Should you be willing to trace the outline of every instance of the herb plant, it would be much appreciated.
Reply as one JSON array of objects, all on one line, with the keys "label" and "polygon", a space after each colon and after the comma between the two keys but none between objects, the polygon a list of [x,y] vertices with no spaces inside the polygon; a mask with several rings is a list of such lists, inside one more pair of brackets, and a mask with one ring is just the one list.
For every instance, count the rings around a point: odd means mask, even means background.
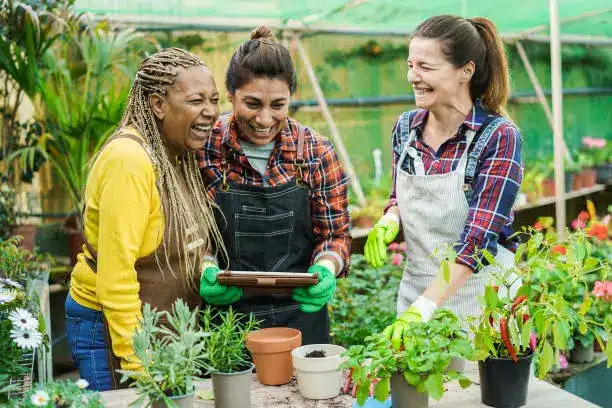
[{"label": "herb plant", "polygon": [[203,361],[207,374],[212,373],[226,373],[239,372],[248,368],[251,364],[250,357],[245,345],[246,335],[253,330],[258,328],[258,321],[254,318],[253,314],[245,315],[234,311],[231,307],[225,312],[220,312],[216,313],[208,306],[203,312],[201,318],[201,322],[205,332],[207,333],[206,342],[206,356]]},{"label": "herb plant", "polygon": [[450,310],[438,309],[430,321],[410,324],[404,333],[403,345],[398,352],[394,350],[390,341],[380,334],[367,337],[364,345],[351,346],[346,355],[348,359],[342,366],[351,370],[352,379],[357,387],[356,395],[358,404],[363,405],[368,397],[371,387],[374,386],[374,397],[382,403],[389,395],[391,375],[400,373],[408,384],[412,385],[420,392],[428,392],[431,397],[438,400],[443,396],[445,382],[457,380],[463,389],[472,383],[462,374],[447,370],[453,358],[463,358],[468,359],[472,357],[472,347],[466,335],[461,329],[458,319]]},{"label": "herb plant", "polygon": [[136,356],[142,365],[142,371],[129,371],[119,370],[123,374],[121,381],[125,382],[130,378],[134,380],[130,385],[136,388],[139,398],[130,405],[136,405],[144,403],[148,398],[147,407],[156,401],[163,401],[170,407],[175,407],[174,403],[169,397],[190,394],[194,389],[194,379],[203,373],[201,362],[205,355],[205,340],[208,334],[198,325],[198,313],[197,308],[193,313],[182,299],[178,299],[173,305],[171,313],[154,309],[148,304],[144,304],[142,319],[139,327],[135,332],[133,338],[133,345]]}]

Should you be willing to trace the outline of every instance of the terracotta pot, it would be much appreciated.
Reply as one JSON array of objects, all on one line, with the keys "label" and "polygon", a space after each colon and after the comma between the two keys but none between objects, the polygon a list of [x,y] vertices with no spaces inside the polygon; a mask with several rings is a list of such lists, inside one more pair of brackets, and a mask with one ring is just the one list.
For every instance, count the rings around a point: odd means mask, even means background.
[{"label": "terracotta pot", "polygon": [[545,197],[552,197],[556,196],[556,187],[554,178],[547,178],[547,179],[543,181],[543,193]]},{"label": "terracotta pot", "polygon": [[30,224],[23,225],[19,225],[14,228],[11,235],[19,235],[23,237],[23,238],[20,244],[22,248],[26,249],[33,252],[35,246],[36,230],[37,229],[36,225]]},{"label": "terracotta pot", "polygon": [[571,186],[571,190],[574,191],[579,190],[584,187],[583,186],[583,176],[582,171],[573,174],[573,177]]},{"label": "terracotta pot", "polygon": [[597,176],[597,171],[592,168],[588,168],[590,169],[586,169],[581,172],[582,176],[582,188],[588,188],[592,187],[596,184]]},{"label": "terracotta pot", "polygon": [[77,257],[83,250],[84,243],[84,239],[81,228],[78,224],[78,220],[76,216],[72,214],[64,223],[64,229],[68,238],[68,242],[69,254],[72,267],[77,263]]},{"label": "terracotta pot", "polygon": [[246,347],[251,353],[253,362],[256,368],[257,376],[258,381],[265,385],[280,385],[288,383],[293,378],[293,367],[291,353],[292,350],[301,345],[302,339],[302,335],[299,330],[285,327],[278,327],[274,328],[266,328],[249,333],[246,338]]},{"label": "terracotta pot", "polygon": [[355,228],[372,228],[376,222],[376,218],[372,216],[371,216],[361,215],[363,216],[359,216],[352,218],[352,222]]}]

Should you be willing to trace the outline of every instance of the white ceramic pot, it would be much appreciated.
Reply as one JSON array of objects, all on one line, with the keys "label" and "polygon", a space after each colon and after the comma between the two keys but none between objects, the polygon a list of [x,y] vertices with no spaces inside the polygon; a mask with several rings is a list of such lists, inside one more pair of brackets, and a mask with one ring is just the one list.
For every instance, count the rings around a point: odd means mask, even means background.
[{"label": "white ceramic pot", "polygon": [[[292,360],[295,370],[300,393],[304,398],[316,400],[334,398],[340,394],[342,383],[342,371],[340,367],[345,358],[340,356],[347,350],[345,348],[337,345],[327,344],[315,344],[298,347],[292,351]],[[306,357],[306,355],[314,351],[321,351],[325,352],[325,357]]]}]

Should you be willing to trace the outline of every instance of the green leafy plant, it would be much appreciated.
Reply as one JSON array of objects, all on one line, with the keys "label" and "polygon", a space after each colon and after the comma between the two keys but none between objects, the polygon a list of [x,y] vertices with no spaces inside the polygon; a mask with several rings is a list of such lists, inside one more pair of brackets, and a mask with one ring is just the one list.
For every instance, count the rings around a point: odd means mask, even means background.
[{"label": "green leafy plant", "polygon": [[9,391],[21,391],[10,388],[11,382],[16,382],[31,369],[31,361],[35,349],[47,346],[49,340],[46,333],[44,320],[40,314],[40,308],[36,294],[33,289],[33,280],[37,277],[41,267],[37,256],[18,246],[19,237],[12,237],[6,241],[0,240],[0,404],[8,401]]},{"label": "green leafy plant", "polygon": [[390,341],[380,334],[365,338],[365,345],[351,346],[345,355],[347,360],[342,367],[350,369],[353,380],[357,387],[356,395],[358,404],[363,405],[374,383],[374,396],[379,401],[385,401],[389,394],[391,376],[397,373],[401,374],[408,384],[412,385],[420,392],[428,392],[431,397],[438,400],[444,395],[444,383],[455,380],[464,388],[470,385],[471,381],[461,374],[447,369],[453,358],[471,359],[473,350],[465,333],[461,329],[458,319],[450,310],[438,309],[430,321],[423,323],[412,323],[404,334],[403,345],[398,352],[394,350]]},{"label": "green leafy plant", "polygon": [[[583,293],[578,304],[565,293],[567,286],[575,289],[581,287],[587,288],[592,275],[608,275],[610,271],[609,260],[601,260],[592,256],[593,247],[588,237],[580,231],[571,234],[561,241],[556,240],[556,234],[546,234],[532,229],[525,231],[530,238],[519,246],[515,255],[515,266],[507,269],[501,268],[490,253],[483,251],[483,255],[491,265],[497,266],[497,272],[493,273],[495,283],[488,285],[482,298],[483,312],[480,317],[471,322],[471,329],[474,334],[475,356],[479,361],[489,357],[508,358],[517,361],[518,357],[534,353],[539,378],[544,378],[558,359],[560,352],[566,349],[572,333],[576,331],[583,335],[590,333],[601,343],[601,330],[608,336],[612,329],[610,322],[601,323],[591,318],[588,314],[594,298],[587,289]],[[507,294],[516,278],[522,279],[522,284],[515,297],[499,296],[500,288]],[[608,344],[607,354],[612,357],[612,348]]]},{"label": "green leafy plant", "polygon": [[70,198],[72,209],[76,211],[80,205],[88,173],[88,163],[119,124],[129,89],[129,79],[134,69],[132,60],[139,58],[125,50],[139,42],[141,37],[131,29],[116,31],[104,26],[86,26],[85,30],[79,24],[66,27],[64,41],[50,53],[46,55],[48,69],[41,83],[42,109],[39,115],[44,118],[45,130],[37,143],[17,149],[6,159],[10,161],[19,160],[28,166],[32,160],[25,160],[39,154],[50,162],[62,181]]},{"label": "green leafy plant", "polygon": [[168,397],[186,395],[194,391],[194,380],[202,374],[202,361],[206,355],[206,344],[205,340],[209,334],[198,325],[198,310],[192,311],[182,299],[178,299],[173,305],[171,313],[164,311],[157,311],[148,304],[144,305],[140,326],[136,330],[133,337],[133,345],[135,353],[142,366],[142,370],[133,371],[125,370],[120,370],[122,383],[132,378],[131,387],[135,387],[139,398],[130,404],[131,406],[146,403],[147,407],[156,401],[163,401],[170,407],[174,407],[175,403]]},{"label": "green leafy plant", "polygon": [[41,254],[36,250],[32,252],[26,249],[22,248],[19,244],[21,240],[21,236],[12,236],[5,240],[0,239],[0,277],[2,277],[17,281],[24,284],[40,276],[42,272],[48,270],[53,263],[53,258],[47,254]]},{"label": "green leafy plant", "polygon": [[0,172],[0,239],[5,239],[9,237],[17,222],[15,207],[16,207],[16,193],[14,189],[9,186],[3,178]]},{"label": "green leafy plant", "polygon": [[336,291],[329,306],[330,320],[330,336],[333,343],[347,347],[358,344],[363,344],[365,338],[375,333],[382,332],[385,327],[393,322],[396,316],[396,307],[397,291],[403,272],[402,265],[392,265],[391,260],[379,269],[372,268],[366,261],[363,255],[355,254],[351,256],[351,272],[348,278],[338,280]]},{"label": "green leafy plant", "polygon": [[103,408],[104,406],[102,399],[99,393],[86,390],[88,386],[87,381],[80,379],[75,382],[67,380],[63,381],[54,381],[44,384],[38,384],[25,393],[22,401],[12,401],[10,407],[29,408],[38,408],[42,407],[49,408]]},{"label": "green leafy plant", "polygon": [[211,307],[207,307],[203,312],[201,318],[202,327],[207,334],[206,341],[206,355],[202,362],[207,374],[214,373],[226,373],[239,372],[248,368],[251,364],[249,354],[245,346],[246,337],[248,333],[258,328],[259,323],[252,314],[248,316],[234,311],[231,307],[225,312],[214,313]]}]

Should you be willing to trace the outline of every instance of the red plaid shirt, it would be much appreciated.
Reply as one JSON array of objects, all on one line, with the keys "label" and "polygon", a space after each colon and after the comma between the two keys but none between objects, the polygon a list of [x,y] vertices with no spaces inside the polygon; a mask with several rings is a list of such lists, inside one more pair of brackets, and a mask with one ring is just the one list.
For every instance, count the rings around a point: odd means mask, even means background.
[{"label": "red plaid shirt", "polygon": [[[315,244],[312,259],[313,264],[320,255],[330,255],[336,258],[341,266],[339,275],[343,276],[348,273],[351,239],[349,231],[349,220],[347,192],[348,188],[348,179],[330,141],[320,136],[311,129],[306,128],[304,147],[304,160],[307,168],[303,176],[304,182],[309,186],[310,206]],[[232,150],[236,154],[227,158],[229,166],[227,177],[229,182],[260,186],[264,185],[264,180],[270,187],[285,184],[296,177],[294,162],[296,155],[298,132],[298,121],[288,118],[277,139],[264,177],[251,166],[241,146],[237,127],[232,114],[227,135],[223,136],[221,132],[222,116],[216,123],[209,139],[202,150],[197,154],[204,183],[209,196],[214,200],[216,191],[223,179],[223,170],[220,146],[225,145],[226,152]]]}]

